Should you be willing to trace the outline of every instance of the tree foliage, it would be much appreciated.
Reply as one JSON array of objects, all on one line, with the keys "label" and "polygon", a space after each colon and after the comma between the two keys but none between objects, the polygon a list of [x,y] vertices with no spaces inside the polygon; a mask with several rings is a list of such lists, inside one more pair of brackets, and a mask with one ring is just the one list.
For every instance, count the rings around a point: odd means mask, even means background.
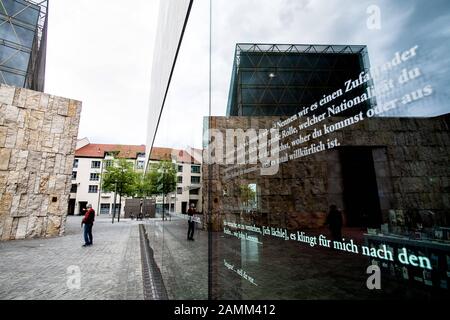
[{"label": "tree foliage", "polygon": [[119,160],[114,160],[112,165],[106,168],[102,178],[102,190],[109,192],[114,192],[116,189],[116,183],[117,185],[117,194],[121,196],[134,196],[136,192],[136,186],[137,174],[135,173],[133,163],[131,163],[125,159],[117,159]]},{"label": "tree foliage", "polygon": [[143,198],[156,194],[153,189],[155,189],[152,184],[150,172],[145,174],[140,173],[136,173],[135,186],[135,196],[139,198]]},{"label": "tree foliage", "polygon": [[242,204],[248,209],[252,208],[256,206],[256,190],[254,189],[255,185],[241,185],[240,188],[240,199]]},{"label": "tree foliage", "polygon": [[142,198],[154,195],[166,195],[176,190],[177,180],[177,172],[173,163],[169,161],[163,161],[152,164],[148,172],[144,174],[135,171],[132,163],[124,159],[113,160],[113,164],[106,168],[102,176],[102,190],[109,192],[114,192],[117,184],[117,194],[121,196],[135,197]]},{"label": "tree foliage", "polygon": [[173,163],[169,161],[163,161],[156,163],[152,164],[150,170],[147,175],[147,184],[150,194],[155,195],[159,194],[166,195],[176,190],[177,180],[177,172]]}]

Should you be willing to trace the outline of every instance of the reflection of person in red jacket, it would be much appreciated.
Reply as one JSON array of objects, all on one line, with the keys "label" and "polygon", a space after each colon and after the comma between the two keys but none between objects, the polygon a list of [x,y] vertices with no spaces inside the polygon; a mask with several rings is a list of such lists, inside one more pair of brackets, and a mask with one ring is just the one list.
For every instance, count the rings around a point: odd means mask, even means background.
[{"label": "reflection of person in red jacket", "polygon": [[194,218],[196,213],[195,205],[193,204],[191,204],[191,208],[187,210],[189,211],[187,212],[188,218],[188,230],[187,239],[192,241],[194,240],[193,235],[194,235],[195,223]]},{"label": "reflection of person in red jacket", "polygon": [[92,204],[88,204],[87,206],[87,210],[82,220],[81,225],[83,226],[84,223],[84,236],[85,244],[82,246],[84,247],[92,245],[93,243],[92,229],[95,218],[95,212],[92,208]]}]

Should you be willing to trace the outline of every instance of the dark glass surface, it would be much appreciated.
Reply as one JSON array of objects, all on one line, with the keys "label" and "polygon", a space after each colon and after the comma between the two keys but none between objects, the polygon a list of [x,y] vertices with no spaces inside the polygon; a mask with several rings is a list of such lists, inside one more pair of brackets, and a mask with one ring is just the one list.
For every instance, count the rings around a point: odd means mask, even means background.
[{"label": "dark glass surface", "polygon": [[[342,87],[342,83],[350,79],[356,79],[368,66],[363,65],[363,56],[367,52],[342,54],[330,53],[296,53],[286,52],[282,53],[264,52],[252,52],[240,51],[239,45],[237,45],[236,59],[239,59],[233,71],[234,75],[229,96],[229,116],[271,116],[275,115],[290,116],[297,113],[304,108],[321,99],[324,94],[331,94]],[[368,110],[368,103],[363,103],[358,108],[354,108],[351,112],[344,112],[343,115],[357,114],[361,110]],[[342,101],[348,97],[344,93],[336,102]],[[361,95],[364,91],[365,87],[356,89]]]}]

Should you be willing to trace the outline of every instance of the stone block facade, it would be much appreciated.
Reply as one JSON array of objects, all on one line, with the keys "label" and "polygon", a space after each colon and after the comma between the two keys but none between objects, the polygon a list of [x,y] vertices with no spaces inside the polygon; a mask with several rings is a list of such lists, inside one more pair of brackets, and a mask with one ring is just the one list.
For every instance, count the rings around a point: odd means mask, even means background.
[{"label": "stone block facade", "polygon": [[71,183],[71,176],[82,106],[81,102],[25,89],[1,85],[0,90],[0,240],[7,240],[58,236],[63,234],[68,205]]},{"label": "stone block facade", "polygon": [[[259,170],[247,173],[231,178],[227,178],[227,172],[233,165],[219,164],[203,165],[203,210],[206,222],[209,205],[211,209],[211,222],[214,230],[222,230],[224,219],[231,221],[246,219],[255,224],[280,227],[291,229],[318,228],[323,225],[330,205],[334,204],[346,211],[342,166],[341,150],[345,148],[365,148],[371,152],[381,215],[381,223],[389,223],[389,214],[393,211],[402,216],[433,212],[433,218],[438,226],[450,226],[450,136],[449,131],[450,121],[449,114],[434,118],[371,118],[330,134],[325,138],[330,140],[337,138],[340,143],[340,147],[286,162],[281,164],[277,174],[262,176]],[[209,117],[209,128],[220,130],[225,137],[225,129],[270,129],[280,117]],[[243,213],[239,190],[239,186],[255,182],[258,186],[258,209],[253,214]],[[343,119],[337,118],[329,118],[323,123],[334,123]],[[283,144],[290,143],[298,134],[282,140]],[[211,204],[208,204],[208,195],[211,191]],[[250,168],[255,165],[245,165],[240,168]],[[212,171],[210,180],[208,169]]]}]

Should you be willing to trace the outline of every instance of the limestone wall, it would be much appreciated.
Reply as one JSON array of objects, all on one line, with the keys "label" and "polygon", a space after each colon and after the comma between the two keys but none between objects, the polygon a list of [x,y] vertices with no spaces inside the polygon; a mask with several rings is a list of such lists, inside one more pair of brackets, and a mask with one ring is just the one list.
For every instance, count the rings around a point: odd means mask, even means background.
[{"label": "limestone wall", "polygon": [[71,175],[78,132],[81,109],[81,102],[20,88],[9,87],[2,85],[0,89],[0,240],[8,240],[41,237],[51,237],[63,234],[68,205],[69,194],[71,185]]}]

